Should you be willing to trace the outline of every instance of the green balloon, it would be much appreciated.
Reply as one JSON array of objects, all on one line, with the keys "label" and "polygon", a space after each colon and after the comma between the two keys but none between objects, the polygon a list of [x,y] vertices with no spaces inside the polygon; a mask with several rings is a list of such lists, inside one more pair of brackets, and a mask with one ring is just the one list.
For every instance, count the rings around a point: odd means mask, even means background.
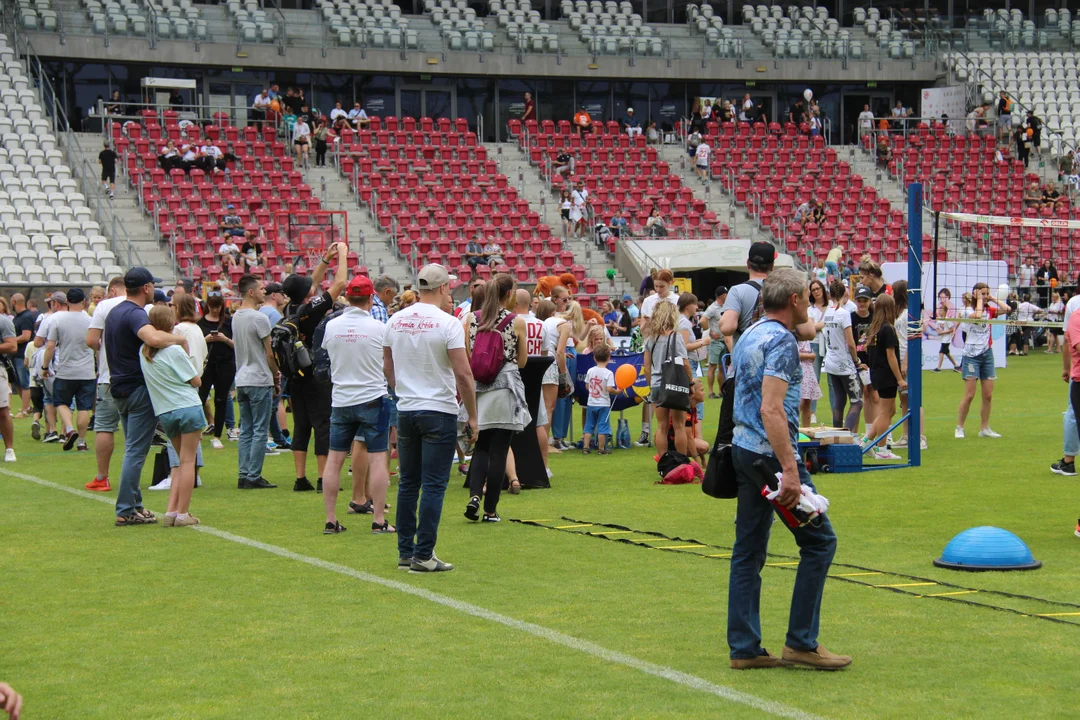
[{"label": "green balloon", "polygon": [[609,279],[614,279],[616,275],[616,270],[614,269],[608,269],[606,272],[606,277]]}]

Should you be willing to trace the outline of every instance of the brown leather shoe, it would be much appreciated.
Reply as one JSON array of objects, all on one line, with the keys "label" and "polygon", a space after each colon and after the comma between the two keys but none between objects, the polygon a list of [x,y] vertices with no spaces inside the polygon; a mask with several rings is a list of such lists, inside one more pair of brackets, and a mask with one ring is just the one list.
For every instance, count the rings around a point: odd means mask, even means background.
[{"label": "brown leather shoe", "polygon": [[754,669],[763,669],[780,667],[786,664],[784,660],[772,655],[765,649],[764,654],[753,658],[730,659],[730,667],[737,670]]},{"label": "brown leather shoe", "polygon": [[782,659],[787,663],[805,666],[821,670],[838,670],[849,666],[853,659],[849,656],[835,655],[819,644],[814,651],[795,650],[787,646],[783,648]]}]

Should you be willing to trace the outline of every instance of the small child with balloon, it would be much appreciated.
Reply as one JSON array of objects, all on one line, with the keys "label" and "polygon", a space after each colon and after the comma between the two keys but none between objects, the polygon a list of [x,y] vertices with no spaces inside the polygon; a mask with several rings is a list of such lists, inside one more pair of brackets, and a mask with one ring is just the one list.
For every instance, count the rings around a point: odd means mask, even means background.
[{"label": "small child with balloon", "polygon": [[607,438],[611,434],[610,417],[613,396],[618,394],[622,391],[617,387],[614,373],[607,367],[610,360],[610,347],[606,344],[600,344],[595,347],[592,353],[596,364],[586,374],[585,383],[588,393],[588,399],[583,436],[583,454],[589,454],[592,435],[596,432],[598,439],[599,454],[604,455],[610,454],[610,450],[606,448]]}]

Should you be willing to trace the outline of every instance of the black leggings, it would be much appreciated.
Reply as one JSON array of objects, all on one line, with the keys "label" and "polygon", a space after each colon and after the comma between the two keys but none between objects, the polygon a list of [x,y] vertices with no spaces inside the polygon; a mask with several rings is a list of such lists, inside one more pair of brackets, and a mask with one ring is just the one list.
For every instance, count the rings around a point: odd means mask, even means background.
[{"label": "black leggings", "polygon": [[324,140],[316,140],[315,144],[316,160],[316,166],[325,166],[325,161],[327,150],[327,142]]},{"label": "black leggings", "polygon": [[44,412],[44,406],[43,402],[44,394],[44,388],[39,386],[30,388],[30,393],[32,404],[33,413],[39,415]]},{"label": "black leggings", "polygon": [[[507,459],[514,431],[503,429],[487,429],[479,432],[474,450],[470,475],[470,496],[484,496],[484,512],[494,515],[505,479]],[[486,481],[487,493],[482,492]]]},{"label": "black leggings", "polygon": [[205,404],[212,388],[214,391],[214,436],[220,440],[225,425],[226,409],[236,372],[236,365],[231,362],[210,361],[206,366],[202,376],[202,382],[199,392],[201,402]]},{"label": "black leggings", "polygon": [[294,424],[292,443],[292,451],[307,452],[310,439],[313,429],[315,436],[315,452],[317,456],[325,456],[329,454],[331,402],[332,389],[330,384],[319,383],[312,378],[290,378],[289,388]]}]

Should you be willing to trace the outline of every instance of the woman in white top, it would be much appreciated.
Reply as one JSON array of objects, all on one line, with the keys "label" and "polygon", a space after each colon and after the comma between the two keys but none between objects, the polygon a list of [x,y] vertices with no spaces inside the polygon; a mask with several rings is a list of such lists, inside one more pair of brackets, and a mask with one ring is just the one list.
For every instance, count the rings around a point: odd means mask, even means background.
[{"label": "woman in white top", "polygon": [[[571,327],[566,320],[555,313],[555,304],[549,300],[543,299],[536,308],[536,318],[542,322],[542,336],[541,347],[543,355],[554,357],[555,361],[546,369],[542,382],[542,400],[545,406],[548,422],[548,436],[551,437],[550,421],[553,416],[558,394],[560,376],[567,377],[568,373],[566,351],[571,332]],[[553,445],[548,451],[560,454],[561,450]]]},{"label": "woman in white top", "polygon": [[1051,296],[1051,302],[1046,311],[1047,321],[1055,324],[1049,330],[1047,337],[1047,346],[1046,353],[1061,352],[1063,329],[1060,325],[1064,317],[1065,309],[1065,305],[1062,301],[1059,293],[1055,291]]},{"label": "woman in white top", "polygon": [[[860,367],[856,346],[851,327],[851,313],[842,306],[845,293],[843,281],[834,278],[830,288],[833,299],[829,304],[823,316],[823,333],[826,347],[823,368],[828,377],[832,410],[832,423],[834,427],[844,427],[855,433],[863,405],[862,387],[858,374]],[[845,418],[844,410],[846,403],[851,403]]]},{"label": "woman in white top", "polygon": [[[829,295],[824,282],[815,278],[810,284],[810,305],[808,309],[808,318],[815,323],[816,335],[811,343],[815,356],[813,367],[818,383],[820,383],[821,370],[825,354],[824,323],[824,317],[829,305]],[[816,416],[817,400],[811,400],[811,416],[812,422],[816,422]]]},{"label": "woman in white top", "polygon": [[293,141],[295,149],[297,162],[306,166],[310,148],[311,138],[311,129],[302,115],[295,123],[293,127]]}]

